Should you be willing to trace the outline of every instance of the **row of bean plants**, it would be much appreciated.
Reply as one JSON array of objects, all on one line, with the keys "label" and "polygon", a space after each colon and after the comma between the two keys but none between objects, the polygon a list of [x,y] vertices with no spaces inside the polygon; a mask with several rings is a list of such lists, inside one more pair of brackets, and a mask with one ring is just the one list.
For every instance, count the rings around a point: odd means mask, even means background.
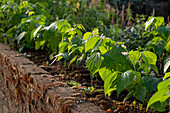
[{"label": "row of bean plants", "polygon": [[[104,83],[104,94],[110,96],[114,90],[117,90],[117,96],[125,89],[129,91],[128,95],[124,99],[125,102],[129,97],[133,96],[142,102],[147,103],[147,109],[150,107],[158,111],[165,111],[167,106],[169,105],[170,93],[170,74],[169,70],[170,64],[170,29],[164,22],[164,17],[151,17],[144,23],[144,16],[140,16],[139,22],[135,24],[130,24],[129,18],[132,19],[130,12],[127,14],[129,25],[122,23],[127,21],[124,20],[124,7],[120,15],[121,24],[115,22],[115,17],[118,20],[119,13],[115,13],[113,11],[110,19],[106,19],[104,22],[110,23],[111,26],[108,31],[109,35],[105,35],[99,27],[85,31],[89,29],[86,25],[92,25],[89,23],[85,24],[85,28],[79,23],[75,24],[65,19],[56,19],[57,12],[50,5],[54,4],[58,6],[63,6],[63,2],[53,1],[42,1],[38,2],[34,1],[30,2],[26,1],[16,1],[12,0],[8,1],[4,0],[0,1],[1,7],[0,12],[1,24],[0,33],[0,38],[2,42],[7,43],[21,51],[25,48],[38,50],[39,49],[45,49],[49,51],[51,59],[53,59],[52,63],[64,59],[70,61],[70,64],[75,62],[79,65],[84,65],[80,62],[85,62],[85,66],[90,70],[91,81],[96,77],[100,76]],[[72,3],[68,1],[67,2],[70,8],[79,11],[78,2]],[[156,91],[156,92],[150,99],[150,95]],[[107,16],[111,13],[105,13]],[[91,19],[89,16],[86,20]],[[74,14],[78,14],[77,12],[73,12]],[[79,18],[79,14],[76,18]],[[159,77],[161,74],[162,78]],[[130,10],[130,5],[128,9]]]}]

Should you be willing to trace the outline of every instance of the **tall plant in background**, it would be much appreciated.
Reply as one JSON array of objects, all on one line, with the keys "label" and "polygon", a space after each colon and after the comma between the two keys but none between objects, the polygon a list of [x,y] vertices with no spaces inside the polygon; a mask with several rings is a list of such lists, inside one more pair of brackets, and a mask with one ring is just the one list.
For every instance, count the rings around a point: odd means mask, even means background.
[{"label": "tall plant in background", "polygon": [[146,30],[145,28],[144,36],[151,37],[151,40],[146,44],[145,49],[149,50],[153,50],[159,57],[159,61],[160,74],[163,74],[163,64],[162,66],[164,59],[165,61],[165,57],[167,57],[169,55],[170,51],[170,27],[164,25],[164,18],[162,17],[150,17],[146,23],[145,26]]},{"label": "tall plant in background", "polygon": [[[33,47],[32,42],[33,38],[33,34],[32,34],[36,27],[40,25],[45,25],[46,23],[46,17],[50,17],[50,14],[44,10],[44,9],[39,7],[40,3],[41,5],[42,8],[43,6],[45,4],[38,2],[35,4],[37,5],[27,2],[28,1],[23,1],[18,4],[13,2],[5,2],[3,6],[1,8],[2,14],[4,14],[3,20],[2,18],[4,28],[2,26],[2,29],[4,29],[4,33],[3,39],[6,44],[7,42],[13,45],[14,46],[16,46],[14,42],[17,41],[18,47],[21,51],[26,45],[27,48],[31,48]],[[6,31],[8,32],[5,33],[5,30]]]}]

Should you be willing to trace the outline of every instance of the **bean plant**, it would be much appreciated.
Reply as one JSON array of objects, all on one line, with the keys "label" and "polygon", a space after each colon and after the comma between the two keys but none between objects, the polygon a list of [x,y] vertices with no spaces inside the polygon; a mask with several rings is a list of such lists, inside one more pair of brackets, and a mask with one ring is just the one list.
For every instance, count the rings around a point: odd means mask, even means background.
[{"label": "bean plant", "polygon": [[[105,1],[101,1],[97,6],[90,7],[89,5],[90,1],[86,0],[61,0],[63,1],[55,0],[44,0],[40,1],[32,0],[25,1],[19,0],[16,1],[12,0],[4,0],[0,2],[1,7],[0,10],[0,38],[2,42],[11,44],[12,46],[17,48],[20,52],[24,49],[41,50],[47,50],[53,60],[52,65],[55,61],[68,60],[70,64],[76,61],[77,65],[84,65],[90,72],[90,76],[91,80],[97,77],[101,79],[104,83],[104,89],[105,96],[111,96],[115,89],[117,92],[117,97],[127,89],[128,93],[124,99],[124,102],[128,100],[132,95],[134,97],[144,104],[147,103],[147,110],[149,107],[158,111],[166,111],[166,107],[169,105],[170,91],[170,74],[169,70],[170,64],[170,28],[164,24],[164,17],[149,17],[145,23],[145,15],[138,15],[135,19],[132,17],[132,13],[130,9],[130,3],[127,7],[123,5],[120,11],[117,7],[104,8],[106,7],[100,3],[105,3]],[[93,93],[94,87],[89,87],[88,89],[84,89],[85,92]],[[154,95],[150,98],[153,93]]]}]

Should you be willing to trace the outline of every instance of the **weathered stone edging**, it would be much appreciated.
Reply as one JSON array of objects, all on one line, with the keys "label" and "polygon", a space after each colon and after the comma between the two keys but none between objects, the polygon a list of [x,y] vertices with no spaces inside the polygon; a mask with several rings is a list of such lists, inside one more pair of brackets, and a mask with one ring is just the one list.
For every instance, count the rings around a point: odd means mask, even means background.
[{"label": "weathered stone edging", "polygon": [[31,61],[30,61],[26,58],[20,55],[16,52],[12,50],[8,46],[1,43],[0,44],[0,113],[105,113],[105,112],[95,105],[82,99],[83,95],[77,92],[73,89],[72,88],[67,86],[65,82],[58,81],[51,75],[49,73],[38,67]]}]

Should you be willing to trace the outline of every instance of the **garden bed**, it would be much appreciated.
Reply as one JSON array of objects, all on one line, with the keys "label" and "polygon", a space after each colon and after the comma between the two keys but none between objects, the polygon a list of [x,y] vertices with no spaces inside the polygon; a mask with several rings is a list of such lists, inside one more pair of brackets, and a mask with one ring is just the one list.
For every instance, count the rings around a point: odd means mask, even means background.
[{"label": "garden bed", "polygon": [[87,0],[83,1],[66,0],[58,1],[48,1],[44,0],[40,1],[18,1],[4,1],[0,3],[0,17],[2,21],[0,24],[0,42],[7,44],[21,53],[19,54],[3,44],[0,47],[0,75],[1,79],[0,83],[1,87],[0,91],[2,95],[0,98],[2,100],[0,104],[2,112],[80,112],[103,112],[101,109],[107,112],[165,112],[169,112],[170,84],[170,33],[170,27],[166,25],[164,17],[154,17],[154,11],[151,17],[145,15],[133,14],[132,7],[142,3],[133,3],[133,1],[120,4],[114,1],[115,5],[110,5],[105,1],[101,1],[93,6],[88,5],[91,1]]},{"label": "garden bed", "polygon": [[[47,53],[47,51],[31,51],[33,52],[28,52],[26,55],[26,57],[32,61],[39,67],[47,71],[52,75],[53,75],[55,79],[63,82],[68,84],[71,87],[77,91],[81,93],[83,93],[85,100],[87,100],[93,103],[98,106],[102,109],[108,112],[137,112],[142,113],[146,112],[146,104],[144,104],[133,97],[132,97],[127,101],[124,103],[123,104],[123,99],[125,98],[128,93],[126,90],[121,93],[119,97],[118,98],[117,93],[115,90],[113,93],[110,97],[104,95],[103,87],[104,83],[100,77],[97,78],[92,81],[91,82],[90,73],[88,70],[83,64],[78,66],[74,63],[69,66],[69,61],[65,61],[55,62],[55,63],[51,65],[49,64],[53,61],[49,60],[49,56]],[[157,111],[149,109],[148,112],[156,112]],[[90,87],[92,87],[95,89],[90,89]]]}]

